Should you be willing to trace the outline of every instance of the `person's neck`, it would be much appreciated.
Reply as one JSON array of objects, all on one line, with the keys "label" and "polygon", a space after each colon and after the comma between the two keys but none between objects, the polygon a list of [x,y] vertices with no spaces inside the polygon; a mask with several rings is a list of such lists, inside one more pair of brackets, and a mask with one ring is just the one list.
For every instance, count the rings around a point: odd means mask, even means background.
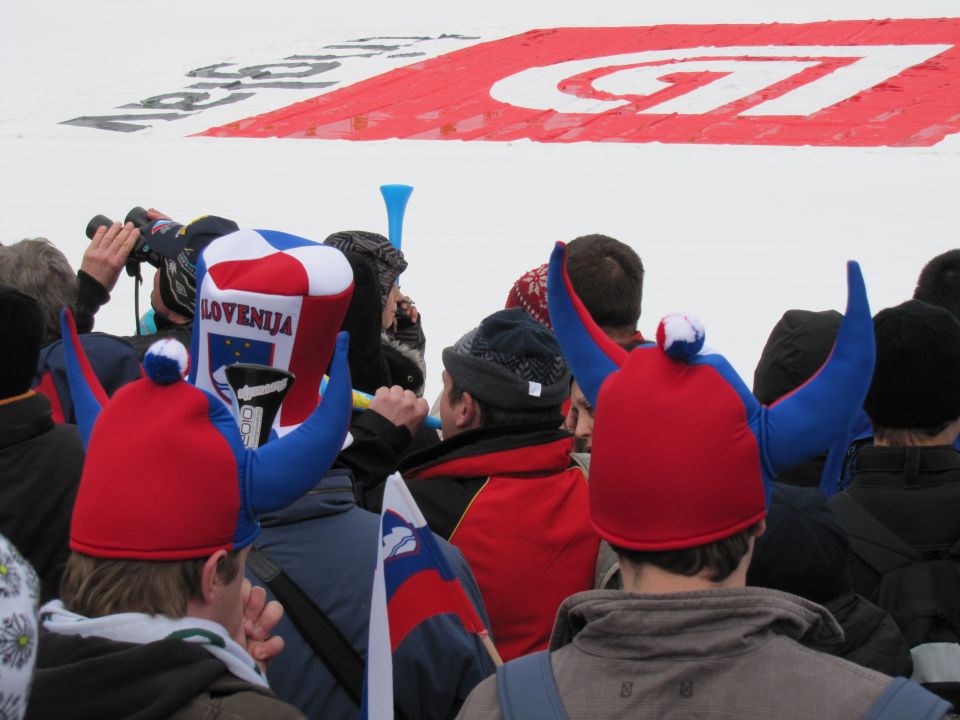
[{"label": "person's neck", "polygon": [[636,328],[631,328],[628,326],[618,327],[602,326],[601,329],[611,340],[620,345],[627,345],[631,344],[636,340],[637,332]]},{"label": "person's neck", "polygon": [[637,566],[621,560],[620,567],[623,587],[625,591],[643,594],[666,594],[745,587],[747,570],[749,562],[742,562],[733,573],[722,581],[714,581],[708,578],[706,573],[702,572],[694,576],[686,576],[666,571],[648,563]]},{"label": "person's neck", "polygon": [[952,445],[960,433],[960,419],[954,421],[941,432],[934,436],[930,436],[923,433],[906,430],[899,431],[894,435],[888,437],[881,433],[874,436],[874,445],[878,447],[901,447],[920,446],[925,447],[945,445]]}]

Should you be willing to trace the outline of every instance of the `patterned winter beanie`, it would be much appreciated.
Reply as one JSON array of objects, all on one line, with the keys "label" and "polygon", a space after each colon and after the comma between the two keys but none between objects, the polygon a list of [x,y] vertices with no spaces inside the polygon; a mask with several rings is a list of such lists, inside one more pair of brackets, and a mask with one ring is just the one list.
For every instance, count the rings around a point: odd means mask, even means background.
[{"label": "patterned winter beanie", "polygon": [[529,271],[521,276],[510,289],[505,306],[505,308],[521,307],[535,320],[552,330],[552,326],[547,305],[547,282],[548,264],[544,264]]},{"label": "patterned winter beanie", "polygon": [[33,569],[8,540],[0,534],[0,719],[18,720],[25,716],[37,648],[38,631],[37,612],[39,592],[39,582]]},{"label": "patterned winter beanie", "polygon": [[159,270],[159,291],[164,304],[167,308],[185,317],[192,318],[195,312],[196,296],[196,267],[200,254],[212,240],[236,231],[240,229],[234,221],[214,216],[204,216],[179,229],[178,235],[184,237],[185,247],[172,258],[164,257]]},{"label": "patterned winter beanie", "polygon": [[385,304],[393,284],[408,265],[401,250],[393,247],[387,238],[377,233],[355,230],[337,232],[327,237],[322,244],[334,247],[344,252],[357,253],[372,262],[380,289],[382,308]]},{"label": "patterned winter beanie", "polygon": [[520,308],[511,308],[496,312],[483,320],[479,326],[462,337],[454,346],[443,349],[442,358],[445,368],[459,387],[485,402],[502,409],[527,409],[546,408],[561,404],[569,393],[570,373],[554,334]]}]

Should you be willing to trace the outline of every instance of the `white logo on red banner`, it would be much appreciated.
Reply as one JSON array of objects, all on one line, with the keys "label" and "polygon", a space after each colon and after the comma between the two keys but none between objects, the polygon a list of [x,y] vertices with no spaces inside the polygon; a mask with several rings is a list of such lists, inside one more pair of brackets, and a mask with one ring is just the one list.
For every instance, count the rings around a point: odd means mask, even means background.
[{"label": "white logo on red banner", "polygon": [[277,111],[206,131],[213,136],[284,137],[373,140],[393,138],[560,142],[593,141],[852,146],[929,146],[960,130],[960,19],[839,21],[806,24],[667,26],[628,28],[566,28],[535,31],[463,49],[384,74]]}]

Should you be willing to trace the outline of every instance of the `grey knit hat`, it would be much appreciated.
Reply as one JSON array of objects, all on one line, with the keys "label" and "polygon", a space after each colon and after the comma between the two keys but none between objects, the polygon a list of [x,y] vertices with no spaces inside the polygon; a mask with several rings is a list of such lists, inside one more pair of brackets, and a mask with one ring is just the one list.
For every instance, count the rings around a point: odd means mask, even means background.
[{"label": "grey knit hat", "polygon": [[407,267],[407,263],[401,250],[394,248],[385,236],[373,232],[354,230],[333,233],[325,239],[323,244],[334,247],[344,252],[354,252],[364,257],[372,264],[379,284],[381,297],[381,308],[385,305],[393,284]]},{"label": "grey knit hat", "polygon": [[445,368],[458,386],[478,399],[498,408],[514,410],[547,408],[561,404],[569,393],[570,373],[554,334],[519,308],[509,308],[490,315],[453,345],[443,350],[442,359]]}]

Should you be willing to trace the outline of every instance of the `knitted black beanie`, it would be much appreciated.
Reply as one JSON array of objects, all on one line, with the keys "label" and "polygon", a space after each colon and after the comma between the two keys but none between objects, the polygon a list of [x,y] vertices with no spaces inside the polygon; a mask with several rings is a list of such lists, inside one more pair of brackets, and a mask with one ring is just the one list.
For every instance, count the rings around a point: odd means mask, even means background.
[{"label": "knitted black beanie", "polygon": [[496,312],[484,319],[479,326],[462,337],[454,346],[443,349],[442,358],[445,368],[458,386],[481,400],[499,408],[515,410],[545,408],[560,405],[569,393],[570,373],[553,332],[532,318],[522,308],[511,308]]},{"label": "knitted black beanie", "polygon": [[36,371],[45,328],[41,310],[36,300],[14,288],[6,285],[0,285],[0,343],[3,349],[0,353],[0,399],[12,397],[25,393],[31,386]]},{"label": "knitted black beanie", "polygon": [[872,382],[864,403],[864,408],[874,425],[892,428],[930,428],[960,417],[960,322],[947,310],[916,300],[912,300],[884,310],[875,315],[874,322],[877,349],[876,362]]},{"label": "knitted black beanie", "polygon": [[196,267],[202,252],[212,241],[220,237],[237,231],[239,227],[234,221],[215,216],[204,216],[183,227],[180,232],[185,238],[185,247],[173,258],[164,258],[159,269],[159,291],[164,305],[170,310],[184,317],[193,318],[196,304]]}]

